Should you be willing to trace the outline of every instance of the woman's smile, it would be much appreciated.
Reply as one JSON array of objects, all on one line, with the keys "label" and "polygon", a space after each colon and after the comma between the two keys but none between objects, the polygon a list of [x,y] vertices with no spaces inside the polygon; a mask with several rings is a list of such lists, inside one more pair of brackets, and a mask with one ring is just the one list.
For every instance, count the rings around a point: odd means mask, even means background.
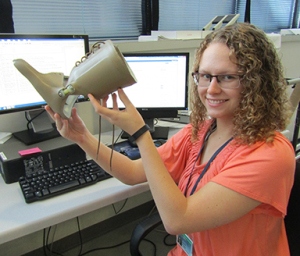
[{"label": "woman's smile", "polygon": [[219,105],[228,101],[228,99],[224,100],[225,99],[214,99],[206,98],[207,101],[209,105],[215,106],[213,105]]}]

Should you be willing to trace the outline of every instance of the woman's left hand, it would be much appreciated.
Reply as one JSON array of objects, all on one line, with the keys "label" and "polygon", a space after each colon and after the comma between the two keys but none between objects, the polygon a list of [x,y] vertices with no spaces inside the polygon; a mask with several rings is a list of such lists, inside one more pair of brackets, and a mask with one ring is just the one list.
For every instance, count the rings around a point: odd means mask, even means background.
[{"label": "woman's left hand", "polygon": [[122,89],[118,89],[118,95],[120,99],[123,103],[126,109],[122,110],[119,110],[117,102],[117,96],[114,92],[112,95],[113,103],[113,109],[108,109],[106,104],[108,97],[105,98],[100,101],[96,100],[93,95],[89,94],[88,96],[96,112],[111,123],[117,126],[128,133],[130,135],[134,134],[138,130],[142,127],[145,123],[143,119],[137,110],[131,102],[125,93]]}]

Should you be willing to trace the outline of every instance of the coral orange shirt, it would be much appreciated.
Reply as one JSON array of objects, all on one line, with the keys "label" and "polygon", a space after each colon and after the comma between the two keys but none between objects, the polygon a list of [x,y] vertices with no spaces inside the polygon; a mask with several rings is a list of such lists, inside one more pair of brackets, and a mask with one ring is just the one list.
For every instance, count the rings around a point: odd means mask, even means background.
[{"label": "coral orange shirt", "polygon": [[[239,256],[251,255],[260,256],[288,256],[289,252],[284,223],[284,218],[290,193],[293,183],[295,164],[295,156],[293,148],[289,141],[277,131],[273,143],[258,142],[251,146],[243,145],[238,146],[231,141],[217,156],[210,166],[207,172],[198,184],[196,191],[209,182],[215,182],[253,199],[260,201],[261,205],[239,219],[228,224],[212,229],[187,235],[193,240],[193,255],[202,256],[218,256],[222,255]],[[185,191],[191,171],[202,144],[210,123],[208,121],[199,133],[199,140],[193,144],[190,140],[192,126],[188,125],[172,137],[162,146],[158,150],[168,170],[181,191]],[[205,164],[196,165],[187,190],[189,195],[199,175],[204,168]],[[169,256],[180,255],[186,255],[178,245],[169,252]]]}]

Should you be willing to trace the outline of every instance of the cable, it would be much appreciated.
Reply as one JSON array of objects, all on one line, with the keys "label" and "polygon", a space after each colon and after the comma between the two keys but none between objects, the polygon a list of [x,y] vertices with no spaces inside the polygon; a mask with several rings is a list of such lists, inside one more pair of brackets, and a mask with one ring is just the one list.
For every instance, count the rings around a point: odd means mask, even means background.
[{"label": "cable", "polygon": [[112,143],[115,144],[116,144],[121,137],[123,132],[125,131],[122,131],[118,136],[114,142]]},{"label": "cable", "polygon": [[[44,256],[48,256],[47,250],[48,251],[50,252],[50,256],[54,253],[55,254],[60,256],[64,256],[60,253],[52,250],[52,245],[51,248],[49,248],[48,243],[50,233],[51,229],[51,225],[48,229],[47,236],[46,233],[46,227],[43,231],[43,248]],[[54,233],[57,231],[55,229]],[[54,236],[53,234],[53,239],[54,237]]]},{"label": "cable", "polygon": [[[51,241],[51,245],[49,248],[49,238],[52,227],[51,225],[48,229],[47,236],[46,233],[46,229],[44,229],[43,236],[43,251],[45,256],[48,256],[48,252],[50,252],[50,256],[54,253],[55,254],[61,256],[63,256],[64,255],[60,253],[53,250],[54,236],[56,232],[57,225],[54,225],[55,229],[52,236]],[[78,227],[79,241],[79,245],[80,247],[78,255],[79,256],[81,255],[83,247],[83,243],[81,230],[79,221],[79,217],[76,217],[77,227]]]},{"label": "cable", "polygon": [[167,239],[171,237],[174,237],[174,235],[166,234],[166,236],[165,236],[163,241],[164,243],[164,245],[169,246],[175,246],[176,244],[176,240],[174,244],[174,242],[171,243],[167,242]]},{"label": "cable", "polygon": [[44,227],[43,232],[43,248],[44,256],[47,256],[46,245],[46,230]]},{"label": "cable", "polygon": [[80,255],[78,256],[83,256],[96,251],[103,250],[112,249],[123,245],[130,242],[130,240],[126,240],[128,241],[125,241],[115,245],[104,247],[95,248],[83,253]]},{"label": "cable", "polygon": [[111,147],[110,162],[110,170],[112,173],[112,162],[113,158],[114,146],[120,138],[122,134],[122,132],[120,133],[116,139],[115,141],[115,126],[113,123],[112,128],[112,140]]},{"label": "cable", "polygon": [[114,144],[115,131],[115,127],[113,123],[112,127],[113,125],[112,134],[112,142],[111,149],[110,162],[109,164],[110,168],[110,172],[112,172],[112,162],[113,156],[114,146],[115,142]]},{"label": "cable", "polygon": [[98,160],[98,157],[100,149],[101,134],[102,130],[101,126],[102,120],[100,115],[99,114],[98,124],[99,128],[98,135],[98,142],[96,156],[96,160]]},{"label": "cable", "polygon": [[157,211],[157,208],[155,204],[154,205],[150,211],[147,216],[150,216],[156,209]]},{"label": "cable", "polygon": [[157,252],[157,248],[156,244],[152,241],[148,239],[144,238],[145,239],[141,240],[149,243],[153,246],[154,252],[154,256],[156,256]]},{"label": "cable", "polygon": [[79,217],[76,217],[78,230],[80,245],[80,249],[78,255],[79,256],[81,255],[83,248],[83,243],[81,230],[79,221]]},{"label": "cable", "polygon": [[117,211],[114,205],[115,204],[112,204],[114,211],[116,215],[120,213],[124,208],[128,200],[128,198],[126,198],[123,204],[119,210]]},{"label": "cable", "polygon": [[49,242],[48,244],[48,240],[50,233],[50,229],[52,228],[49,228],[48,233],[47,240],[47,244],[46,242],[47,247],[51,253],[52,255],[53,249],[54,238],[56,231],[57,225],[54,226],[54,232],[53,230],[51,240],[51,244],[50,249],[48,246]]},{"label": "cable", "polygon": [[33,121],[35,119],[41,115],[45,112],[45,109],[42,109],[40,113],[37,114],[37,115],[30,119],[28,118],[27,114],[30,114],[25,111],[25,117],[27,121],[27,129],[30,130],[30,127],[29,126]]}]

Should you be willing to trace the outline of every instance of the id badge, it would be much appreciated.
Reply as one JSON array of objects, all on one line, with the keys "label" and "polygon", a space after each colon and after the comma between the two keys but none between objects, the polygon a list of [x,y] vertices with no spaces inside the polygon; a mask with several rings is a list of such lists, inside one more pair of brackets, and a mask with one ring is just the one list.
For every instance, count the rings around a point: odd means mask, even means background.
[{"label": "id badge", "polygon": [[192,256],[193,248],[193,242],[189,237],[187,234],[182,234],[177,236],[177,243],[183,250],[185,252],[187,256]]}]

